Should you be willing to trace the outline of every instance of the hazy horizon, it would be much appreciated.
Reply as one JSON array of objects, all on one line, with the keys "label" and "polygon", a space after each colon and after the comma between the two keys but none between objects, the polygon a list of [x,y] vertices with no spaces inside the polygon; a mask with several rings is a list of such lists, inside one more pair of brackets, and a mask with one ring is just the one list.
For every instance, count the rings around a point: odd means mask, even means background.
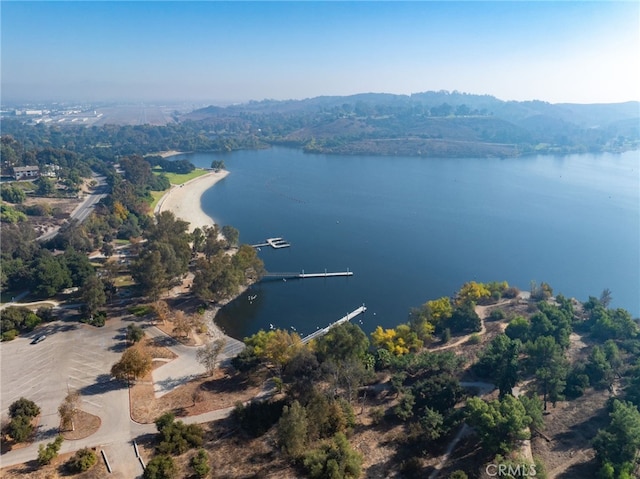
[{"label": "hazy horizon", "polygon": [[614,103],[640,100],[640,5],[633,2],[237,2],[31,2],[2,1],[2,103],[33,101],[126,101],[228,104],[269,99],[282,100],[369,93],[404,94],[444,90],[494,96],[502,100],[538,100],[553,103]]}]

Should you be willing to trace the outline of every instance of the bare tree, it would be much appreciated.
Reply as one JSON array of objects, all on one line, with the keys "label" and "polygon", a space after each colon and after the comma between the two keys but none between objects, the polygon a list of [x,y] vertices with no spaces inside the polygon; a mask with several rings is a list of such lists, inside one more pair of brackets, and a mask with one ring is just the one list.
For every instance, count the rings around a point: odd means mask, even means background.
[{"label": "bare tree", "polygon": [[188,315],[181,311],[176,311],[174,315],[172,320],[173,324],[173,331],[177,336],[182,337],[188,337],[189,334],[193,327],[193,322]]},{"label": "bare tree", "polygon": [[214,341],[208,344],[197,351],[197,359],[205,368],[210,375],[214,374],[218,357],[226,344],[226,340],[222,338]]},{"label": "bare tree", "polygon": [[77,391],[70,391],[65,398],[59,407],[58,410],[61,420],[61,427],[65,430],[75,431],[73,420],[79,408],[80,402],[80,393]]}]

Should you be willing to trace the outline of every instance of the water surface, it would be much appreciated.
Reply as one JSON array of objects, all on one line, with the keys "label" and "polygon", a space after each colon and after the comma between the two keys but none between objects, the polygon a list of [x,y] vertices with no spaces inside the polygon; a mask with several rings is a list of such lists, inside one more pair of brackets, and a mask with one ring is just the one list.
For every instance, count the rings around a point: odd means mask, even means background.
[{"label": "water surface", "polygon": [[186,156],[198,166],[209,166],[213,159],[223,159],[231,174],[203,195],[202,206],[220,225],[231,224],[240,230],[242,243],[258,243],[269,237],[285,237],[293,246],[284,250],[261,249],[260,254],[269,272],[354,270],[353,278],[264,281],[222,310],[218,320],[232,336],[241,337],[270,326],[292,328],[307,334],[365,303],[369,310],[361,319],[364,330],[371,331],[378,323],[388,328],[406,320],[410,308],[440,296],[453,294],[464,282],[503,280],[528,291],[531,281],[551,283],[555,291],[583,300],[608,288],[613,291],[613,305],[629,309],[635,317],[640,313],[640,240],[639,153],[530,157],[515,159],[430,159],[406,157],[360,157],[305,154],[295,149],[276,148],[258,151],[244,151],[223,155],[201,153]]}]

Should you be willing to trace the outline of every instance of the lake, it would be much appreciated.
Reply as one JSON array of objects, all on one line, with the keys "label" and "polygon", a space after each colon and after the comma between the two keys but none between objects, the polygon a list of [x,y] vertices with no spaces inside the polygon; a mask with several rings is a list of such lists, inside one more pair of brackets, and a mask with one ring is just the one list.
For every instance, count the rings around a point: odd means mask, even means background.
[{"label": "lake", "polygon": [[241,242],[255,244],[271,237],[284,237],[293,246],[278,250],[262,247],[259,254],[269,272],[293,272],[354,271],[353,277],[294,280],[265,280],[221,310],[217,321],[230,335],[240,338],[271,326],[295,329],[304,336],[336,320],[364,303],[369,310],[355,321],[369,333],[378,324],[389,328],[407,320],[409,309],[442,296],[451,296],[465,281],[503,281],[528,291],[532,281],[549,283],[555,291],[583,301],[609,287],[613,297],[612,306],[626,308],[636,317],[640,312],[640,153],[527,157],[515,159],[433,159],[406,157],[366,157],[305,154],[299,150],[279,147],[266,150],[236,152],[228,154],[199,153],[181,156],[204,168],[214,159],[223,159],[231,174],[202,196],[202,208],[220,224],[238,228]]}]

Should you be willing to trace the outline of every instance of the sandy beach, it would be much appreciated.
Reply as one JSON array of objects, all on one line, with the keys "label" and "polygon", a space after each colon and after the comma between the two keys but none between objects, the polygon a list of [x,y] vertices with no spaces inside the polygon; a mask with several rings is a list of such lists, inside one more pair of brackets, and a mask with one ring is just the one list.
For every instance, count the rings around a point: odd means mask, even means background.
[{"label": "sandy beach", "polygon": [[201,197],[203,193],[230,173],[225,170],[220,170],[216,172],[212,171],[202,176],[196,178],[187,182],[182,185],[175,185],[160,199],[154,211],[156,214],[165,211],[169,211],[173,212],[175,216],[190,223],[189,231],[193,231],[196,227],[211,226],[215,221],[203,211],[201,207]]}]

